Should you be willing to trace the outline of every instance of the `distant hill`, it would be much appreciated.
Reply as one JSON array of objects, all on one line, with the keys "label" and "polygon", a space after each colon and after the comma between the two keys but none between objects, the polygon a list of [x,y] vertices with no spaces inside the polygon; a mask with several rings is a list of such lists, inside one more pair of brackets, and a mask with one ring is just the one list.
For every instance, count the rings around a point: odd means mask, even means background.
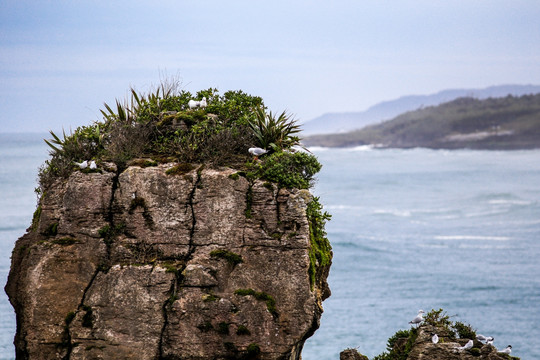
[{"label": "distant hill", "polygon": [[517,96],[540,93],[540,86],[532,85],[501,85],[480,89],[458,89],[446,90],[430,95],[414,95],[406,96],[393,100],[379,103],[362,112],[332,113],[328,113],[309,121],[302,125],[304,136],[317,134],[336,133],[344,132],[359,129],[365,126],[391,119],[405,112],[418,109],[424,107],[437,105],[448,102],[460,97],[472,97],[478,99],[483,99],[501,97],[509,95]]},{"label": "distant hill", "polygon": [[375,125],[368,126],[362,129],[342,134],[318,135],[305,138],[303,142],[306,146],[348,147],[371,144],[383,147],[398,148],[424,147],[453,149],[458,148],[485,149],[521,149],[540,148],[540,94],[516,97],[511,96],[481,100],[473,98],[460,98],[443,104],[405,113],[391,120]]}]

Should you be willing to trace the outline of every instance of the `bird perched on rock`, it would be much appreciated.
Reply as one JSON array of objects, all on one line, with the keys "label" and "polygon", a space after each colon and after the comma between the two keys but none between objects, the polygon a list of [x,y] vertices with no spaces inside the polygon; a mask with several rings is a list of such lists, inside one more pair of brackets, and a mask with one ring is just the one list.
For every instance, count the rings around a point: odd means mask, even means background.
[{"label": "bird perched on rock", "polygon": [[494,337],[489,336],[489,337],[486,338],[486,344],[491,345],[493,345]]},{"label": "bird perched on rock", "polygon": [[433,334],[432,337],[432,342],[433,344],[437,344],[439,340],[439,338],[437,334]]},{"label": "bird perched on rock", "polygon": [[473,346],[473,340],[469,340],[464,346],[458,347],[457,346],[457,350],[461,351],[471,349]]},{"label": "bird perched on rock", "polygon": [[424,320],[423,317],[424,312],[423,310],[419,310],[417,315],[414,319],[409,322],[409,324],[417,325],[418,326]]},{"label": "bird perched on rock", "polygon": [[487,337],[483,336],[485,335],[477,334],[476,337],[477,340],[481,342],[483,342],[487,340]]},{"label": "bird perched on rock", "polygon": [[75,163],[80,169],[84,169],[88,167],[88,162],[89,161],[85,160],[84,161],[80,163],[76,162]]},{"label": "bird perched on rock", "polygon": [[252,147],[254,148],[249,148],[248,151],[251,154],[255,157],[254,160],[255,160],[260,156],[267,153],[269,151],[258,147]]},{"label": "bird perched on rock", "polygon": [[512,346],[510,345],[509,344],[506,348],[500,351],[497,352],[499,353],[510,354],[511,352]]},{"label": "bird perched on rock", "polygon": [[93,170],[97,169],[97,166],[94,160],[92,160],[89,165],[89,167],[92,171]]}]

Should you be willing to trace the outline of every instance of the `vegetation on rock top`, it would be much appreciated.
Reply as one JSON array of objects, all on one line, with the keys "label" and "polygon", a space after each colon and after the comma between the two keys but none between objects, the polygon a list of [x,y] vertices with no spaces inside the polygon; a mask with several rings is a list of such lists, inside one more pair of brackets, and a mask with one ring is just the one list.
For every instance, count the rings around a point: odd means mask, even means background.
[{"label": "vegetation on rock top", "polygon": [[[104,105],[105,109],[101,110],[104,119],[87,126],[82,126],[69,134],[57,135],[51,131],[52,139],[45,140],[51,148],[50,157],[39,170],[39,180],[41,193],[58,178],[66,178],[74,171],[78,169],[75,163],[94,159],[100,166],[111,161],[121,170],[128,165],[154,165],[165,162],[176,162],[181,164],[200,163],[218,166],[228,166],[251,171],[252,176],[278,182],[281,186],[306,188],[311,185],[313,175],[320,170],[320,165],[313,155],[295,151],[294,147],[300,146],[300,127],[292,117],[284,112],[277,116],[267,110],[262,98],[239,91],[228,91],[221,95],[217,89],[200,90],[195,94],[179,89],[179,83],[173,80],[164,82],[149,94],[142,94],[132,89],[129,98],[122,102],[117,100],[115,106]],[[254,161],[247,149],[255,146],[266,149],[270,152],[258,161]],[[188,102],[192,99],[200,99],[206,97],[207,108],[189,109]],[[277,175],[284,170],[287,174]]]},{"label": "vegetation on rock top", "polygon": [[[450,316],[441,309],[437,310],[433,309],[427,313],[423,323],[420,328],[412,327],[407,330],[399,330],[392,336],[388,339],[386,351],[381,354],[374,357],[373,360],[404,360],[408,358],[410,352],[415,346],[422,327],[429,326],[436,331],[439,337],[439,342],[443,342],[450,341],[454,342],[458,339],[463,339],[476,340],[476,332],[471,325],[462,323],[458,321],[454,322],[450,320]],[[468,351],[475,356],[479,355],[479,349],[472,348]],[[519,360],[519,358],[509,356],[509,358]]]}]

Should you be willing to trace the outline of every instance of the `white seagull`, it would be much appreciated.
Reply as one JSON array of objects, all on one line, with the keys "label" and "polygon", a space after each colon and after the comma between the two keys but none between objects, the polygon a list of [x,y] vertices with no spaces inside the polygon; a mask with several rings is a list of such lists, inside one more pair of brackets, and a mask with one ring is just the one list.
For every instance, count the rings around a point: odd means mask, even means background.
[{"label": "white seagull", "polygon": [[485,335],[477,334],[476,339],[480,341],[481,342],[483,342],[487,340],[487,337],[483,336]]},{"label": "white seagull", "polygon": [[457,348],[460,351],[471,349],[473,346],[473,340],[469,340],[465,345]]},{"label": "white seagull", "polygon": [[423,318],[424,311],[423,310],[419,310],[417,315],[414,319],[409,322],[409,324],[417,325],[421,323],[424,319]]},{"label": "white seagull", "polygon": [[248,152],[254,156],[255,156],[255,159],[257,159],[259,155],[260,156],[267,153],[269,151],[258,147],[248,148]]},{"label": "white seagull", "polygon": [[486,344],[491,345],[493,345],[494,337],[489,336],[489,337],[486,338]]},{"label": "white seagull", "polygon": [[433,344],[437,344],[439,340],[439,338],[437,334],[433,334],[432,339]]},{"label": "white seagull", "polygon": [[84,161],[80,163],[76,162],[75,163],[80,169],[84,169],[88,167],[88,162],[89,161],[85,160]]},{"label": "white seagull", "polygon": [[513,346],[509,345],[503,350],[497,352],[499,353],[510,354],[511,352],[512,347]]},{"label": "white seagull", "polygon": [[95,170],[97,167],[97,166],[94,160],[92,160],[89,165],[89,167],[91,170]]}]

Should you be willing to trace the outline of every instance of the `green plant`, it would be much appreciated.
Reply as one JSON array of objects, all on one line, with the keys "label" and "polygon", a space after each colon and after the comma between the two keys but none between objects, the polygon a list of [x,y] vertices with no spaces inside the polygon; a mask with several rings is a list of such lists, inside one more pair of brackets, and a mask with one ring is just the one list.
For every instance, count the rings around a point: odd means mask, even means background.
[{"label": "green plant", "polygon": [[236,289],[234,294],[242,296],[252,296],[256,299],[261,301],[265,301],[267,306],[267,310],[275,317],[279,315],[277,312],[275,299],[270,295],[264,292],[258,292],[252,289]]},{"label": "green plant", "polygon": [[476,333],[474,329],[472,328],[470,324],[465,324],[461,322],[456,321],[453,326],[455,329],[459,338],[464,339],[475,339],[476,337]]},{"label": "green plant", "polygon": [[209,321],[207,321],[198,325],[197,326],[198,329],[202,332],[207,332],[211,330],[213,330],[213,326],[211,322]]},{"label": "green plant", "polygon": [[315,174],[319,172],[322,166],[318,161],[315,156],[304,152],[276,152],[267,157],[262,161],[252,166],[252,168],[248,176],[260,178],[277,183],[280,187],[306,189],[310,188],[313,184]]},{"label": "green plant", "polygon": [[373,358],[373,360],[406,360],[410,351],[415,342],[418,335],[417,329],[413,328],[409,330],[400,330],[396,332],[393,336],[388,339],[386,351],[379,355]]},{"label": "green plant", "polygon": [[294,134],[300,133],[301,129],[294,119],[284,111],[277,117],[272,112],[266,113],[265,109],[261,106],[256,108],[254,112],[255,116],[250,122],[249,124],[253,131],[257,141],[256,145],[264,149],[270,149],[274,151],[281,151],[292,148],[292,147],[300,144],[300,138]]},{"label": "green plant", "polygon": [[225,260],[233,266],[233,267],[243,262],[242,256],[230,251],[221,249],[217,249],[210,252],[210,256],[213,258],[220,258]]},{"label": "green plant", "polygon": [[238,325],[236,332],[236,334],[240,336],[245,335],[251,335],[251,333],[247,327],[243,325]]},{"label": "green plant", "polygon": [[213,294],[206,294],[204,295],[203,296],[203,301],[206,302],[212,302],[216,301],[220,299],[220,297]]},{"label": "green plant", "polygon": [[455,338],[455,331],[453,322],[450,320],[450,316],[441,308],[437,310],[433,309],[426,314],[424,321],[425,324],[428,324],[438,328],[441,328],[445,330],[447,335],[451,338]]},{"label": "green plant", "polygon": [[248,357],[255,357],[259,355],[261,351],[259,345],[255,343],[252,343],[248,345],[246,350],[247,352]]},{"label": "green plant", "polygon": [[165,171],[167,175],[178,175],[185,174],[191,171],[195,168],[192,164],[188,163],[181,163],[179,164],[174,166]]},{"label": "green plant", "polygon": [[309,253],[310,263],[308,270],[310,278],[311,288],[315,285],[317,278],[317,273],[322,269],[330,265],[332,258],[332,249],[325,230],[326,221],[331,220],[331,215],[323,211],[318,197],[313,197],[307,206],[306,213],[309,225],[310,241],[310,249]]},{"label": "green plant", "polygon": [[58,223],[51,223],[42,233],[42,235],[47,236],[55,236],[57,235]]},{"label": "green plant", "polygon": [[31,227],[31,231],[36,231],[38,227],[40,218],[41,216],[42,208],[40,204],[39,203],[36,209],[33,214]]},{"label": "green plant", "polygon": [[116,237],[125,232],[126,225],[122,223],[121,224],[117,224],[113,227],[109,226],[111,225],[106,225],[99,229],[98,233],[101,238],[103,238],[104,242],[108,245],[112,244],[112,243]]},{"label": "green plant", "polygon": [[229,333],[229,323],[225,322],[219,322],[218,325],[217,332],[223,335],[228,335]]},{"label": "green plant", "polygon": [[166,269],[166,273],[171,273],[177,275],[179,274],[179,270],[178,267],[172,264],[168,263],[164,263],[160,265]]},{"label": "green plant", "polygon": [[69,326],[74,319],[76,315],[76,313],[72,311],[68,313],[65,318],[65,322],[66,326]]},{"label": "green plant", "polygon": [[93,325],[93,312],[91,307],[86,305],[83,305],[82,308],[85,312],[82,319],[82,326],[84,327],[91,328]]}]

